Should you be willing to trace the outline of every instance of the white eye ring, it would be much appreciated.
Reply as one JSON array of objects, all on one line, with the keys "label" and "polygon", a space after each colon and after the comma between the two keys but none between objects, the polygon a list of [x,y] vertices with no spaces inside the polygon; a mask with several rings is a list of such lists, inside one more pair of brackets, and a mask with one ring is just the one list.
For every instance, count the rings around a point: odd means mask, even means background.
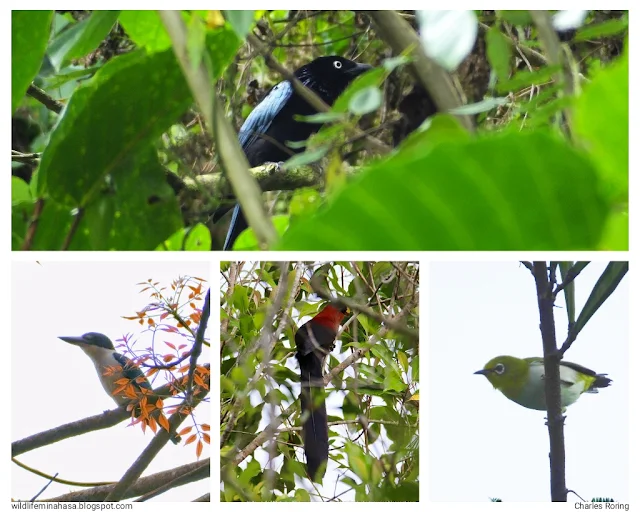
[{"label": "white eye ring", "polygon": [[342,67],[342,62],[338,60],[337,60],[333,62],[334,67],[337,69],[341,69]]},{"label": "white eye ring", "polygon": [[498,363],[494,368],[495,373],[496,373],[499,375],[503,374],[505,370],[505,366],[501,363]]}]

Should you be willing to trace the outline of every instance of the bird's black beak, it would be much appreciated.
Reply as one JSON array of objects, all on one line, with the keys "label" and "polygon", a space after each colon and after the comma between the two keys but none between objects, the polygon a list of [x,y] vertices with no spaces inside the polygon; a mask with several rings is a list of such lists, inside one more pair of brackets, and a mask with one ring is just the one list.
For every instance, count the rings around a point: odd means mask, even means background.
[{"label": "bird's black beak", "polygon": [[490,369],[481,369],[483,370],[479,370],[475,372],[474,373],[474,374],[478,374],[485,375],[485,376],[493,370]]},{"label": "bird's black beak", "polygon": [[348,71],[348,74],[353,75],[351,76],[356,77],[374,68],[372,66],[367,64],[357,63],[353,68]]},{"label": "bird's black beak", "polygon": [[68,343],[76,345],[82,344],[86,344],[86,342],[82,337],[78,336],[61,336],[58,338]]}]

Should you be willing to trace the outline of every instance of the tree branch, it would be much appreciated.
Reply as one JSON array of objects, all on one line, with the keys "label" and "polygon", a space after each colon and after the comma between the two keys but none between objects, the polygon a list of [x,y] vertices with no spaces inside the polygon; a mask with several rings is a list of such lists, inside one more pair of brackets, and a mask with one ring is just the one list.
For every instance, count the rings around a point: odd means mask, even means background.
[{"label": "tree branch", "polygon": [[[195,481],[202,480],[210,476],[210,458],[204,460],[190,463],[169,470],[163,471],[141,478],[127,490],[123,498],[126,499],[148,494],[171,483],[171,488],[182,486]],[[111,483],[65,494],[53,498],[42,500],[48,502],[95,502],[104,501],[108,495],[115,487],[116,483]],[[183,478],[189,474],[189,479]]]},{"label": "tree branch", "polygon": [[[463,105],[461,99],[449,74],[436,62],[425,54],[418,36],[409,23],[396,11],[369,11],[368,14],[374,22],[376,32],[391,48],[396,56],[408,51],[413,59],[412,67],[416,76],[424,88],[433,99],[440,112],[447,112]],[[467,115],[457,115],[464,127],[472,133],[475,129],[471,117]]]},{"label": "tree branch", "polygon": [[542,337],[544,357],[545,395],[547,410],[547,421],[550,443],[550,472],[551,494],[552,501],[566,502],[567,492],[565,477],[565,453],[563,428],[564,424],[564,417],[562,413],[561,404],[559,365],[559,355],[556,344],[554,314],[554,296],[546,262],[537,261],[533,263],[540,319],[540,328]]}]

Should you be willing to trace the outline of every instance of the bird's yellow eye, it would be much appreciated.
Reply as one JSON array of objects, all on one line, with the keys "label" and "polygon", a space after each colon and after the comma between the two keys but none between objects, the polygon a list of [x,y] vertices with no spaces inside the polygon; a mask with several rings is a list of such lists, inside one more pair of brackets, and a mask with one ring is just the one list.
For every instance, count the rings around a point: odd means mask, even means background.
[{"label": "bird's yellow eye", "polygon": [[505,370],[505,366],[501,363],[497,363],[494,368],[494,372],[499,375],[501,375],[503,374]]},{"label": "bird's yellow eye", "polygon": [[336,69],[341,69],[342,67],[342,62],[338,60],[335,60],[333,64]]}]

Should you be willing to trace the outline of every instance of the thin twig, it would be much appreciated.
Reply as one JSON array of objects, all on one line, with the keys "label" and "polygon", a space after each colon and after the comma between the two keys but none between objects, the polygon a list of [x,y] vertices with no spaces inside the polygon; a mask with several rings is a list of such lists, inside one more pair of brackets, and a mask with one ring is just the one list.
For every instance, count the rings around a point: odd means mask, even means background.
[{"label": "thin twig", "polygon": [[59,101],[54,99],[50,96],[44,91],[33,84],[30,84],[26,93],[41,103],[47,108],[52,111],[58,114],[63,110],[64,104]]}]

